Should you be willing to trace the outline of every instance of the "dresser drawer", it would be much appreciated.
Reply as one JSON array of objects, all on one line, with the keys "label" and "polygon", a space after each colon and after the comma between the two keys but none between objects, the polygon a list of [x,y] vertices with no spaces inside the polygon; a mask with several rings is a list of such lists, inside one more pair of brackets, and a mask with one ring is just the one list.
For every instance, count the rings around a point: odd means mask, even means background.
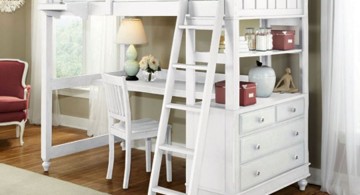
[{"label": "dresser drawer", "polygon": [[256,129],[263,127],[265,127],[274,123],[275,123],[275,108],[273,107],[270,107],[262,109],[246,113],[240,115],[240,129],[241,133],[247,132]]},{"label": "dresser drawer", "polygon": [[297,100],[292,101],[277,105],[276,107],[276,111],[277,121],[281,121],[295,117],[303,114],[304,112],[304,99],[302,98]]},{"label": "dresser drawer", "polygon": [[265,181],[289,170],[299,166],[305,163],[304,158],[304,143],[297,145],[289,148],[270,155],[264,157],[251,162],[240,166],[240,186],[241,190],[245,190],[260,183]]},{"label": "dresser drawer", "polygon": [[254,159],[289,146],[294,145],[298,143],[303,142],[304,138],[304,119],[300,119],[295,121],[291,121],[285,124],[280,125],[261,132],[259,133],[244,137],[240,139],[240,163],[247,162]]}]

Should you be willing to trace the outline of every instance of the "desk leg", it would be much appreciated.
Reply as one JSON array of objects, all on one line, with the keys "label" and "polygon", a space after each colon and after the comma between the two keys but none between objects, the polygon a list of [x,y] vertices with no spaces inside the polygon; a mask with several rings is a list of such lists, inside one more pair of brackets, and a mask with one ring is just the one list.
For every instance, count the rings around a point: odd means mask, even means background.
[{"label": "desk leg", "polygon": [[42,165],[45,171],[49,171],[50,161],[50,155],[52,143],[52,90],[51,86],[53,75],[53,42],[52,38],[53,34],[53,19],[50,15],[46,17],[46,22],[44,30],[44,34],[46,37],[46,42],[42,44],[42,50],[43,54],[46,54],[46,61],[41,63],[41,85],[42,83],[41,92],[41,157],[43,161]]}]

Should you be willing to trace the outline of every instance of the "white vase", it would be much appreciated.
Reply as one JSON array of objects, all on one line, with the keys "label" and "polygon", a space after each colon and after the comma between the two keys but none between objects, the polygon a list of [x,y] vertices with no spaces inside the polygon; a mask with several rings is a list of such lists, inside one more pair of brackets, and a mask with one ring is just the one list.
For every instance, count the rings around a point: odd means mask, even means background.
[{"label": "white vase", "polygon": [[153,73],[145,71],[146,70],[142,70],[142,79],[147,82],[151,82],[156,80],[157,76],[157,71],[153,72]]},{"label": "white vase", "polygon": [[271,96],[273,90],[275,85],[276,79],[275,71],[270,67],[268,66],[263,66],[261,62],[257,62],[258,67],[251,68],[248,75],[249,77],[249,81],[251,82],[255,82],[256,84],[256,96],[259,97],[265,98]]}]

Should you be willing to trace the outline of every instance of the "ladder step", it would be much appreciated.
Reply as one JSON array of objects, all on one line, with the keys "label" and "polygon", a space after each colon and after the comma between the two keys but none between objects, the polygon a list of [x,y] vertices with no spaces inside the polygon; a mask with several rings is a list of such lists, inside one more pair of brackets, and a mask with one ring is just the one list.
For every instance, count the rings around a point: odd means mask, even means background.
[{"label": "ladder step", "polygon": [[191,149],[185,148],[186,147],[177,146],[166,144],[159,146],[159,149],[166,151],[168,151],[182,154],[189,155],[193,155],[194,153],[195,152]]},{"label": "ladder step", "polygon": [[158,186],[154,187],[152,189],[153,192],[162,194],[171,195],[185,195],[187,194],[177,191],[162,187]]},{"label": "ladder step", "polygon": [[211,21],[209,20],[215,21],[216,19],[216,17],[214,16],[196,16],[186,15],[186,19],[189,20],[207,20]]},{"label": "ladder step", "polygon": [[201,110],[202,109],[198,106],[192,106],[180,104],[170,103],[166,105],[166,108],[168,108],[180,110],[194,112],[198,112],[198,114]]},{"label": "ladder step", "polygon": [[186,29],[201,30],[213,30],[214,28],[214,26],[212,25],[179,25],[179,28],[182,29]]},{"label": "ladder step", "polygon": [[205,65],[201,65],[191,64],[193,65],[185,64],[173,64],[173,67],[178,68],[188,69],[203,70],[205,71],[209,68]]}]

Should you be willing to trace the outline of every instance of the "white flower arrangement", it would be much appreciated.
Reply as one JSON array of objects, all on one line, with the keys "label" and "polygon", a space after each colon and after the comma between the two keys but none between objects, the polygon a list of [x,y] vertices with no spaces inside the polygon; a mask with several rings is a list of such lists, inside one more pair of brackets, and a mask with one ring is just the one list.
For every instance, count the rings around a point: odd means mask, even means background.
[{"label": "white flower arrangement", "polygon": [[159,71],[161,70],[159,61],[155,57],[151,55],[149,55],[142,57],[142,58],[140,62],[139,61],[140,69],[146,71],[150,73],[155,73],[153,72]]},{"label": "white flower arrangement", "polygon": [[23,4],[24,6],[25,0],[0,0],[0,12],[6,12],[8,13],[13,12],[18,8],[20,8]]}]

